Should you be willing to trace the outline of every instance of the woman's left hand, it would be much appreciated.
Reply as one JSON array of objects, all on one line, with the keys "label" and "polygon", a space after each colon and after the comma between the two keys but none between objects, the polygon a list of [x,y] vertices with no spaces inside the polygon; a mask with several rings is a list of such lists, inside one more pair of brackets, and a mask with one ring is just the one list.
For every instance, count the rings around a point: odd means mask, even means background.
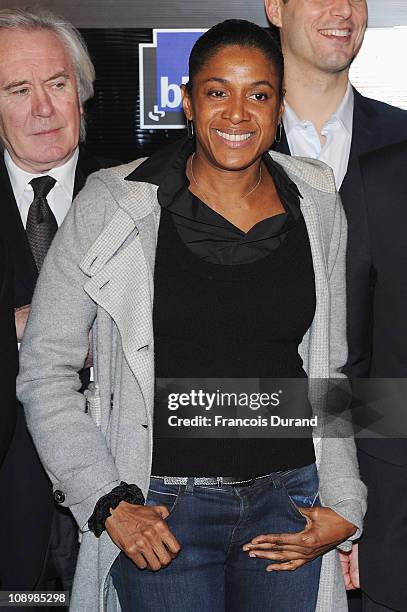
[{"label": "woman's left hand", "polygon": [[266,571],[292,571],[302,566],[306,563],[334,548],[354,534],[357,528],[330,508],[322,507],[298,508],[307,520],[307,524],[303,530],[295,533],[273,534],[259,535],[243,546],[243,550],[248,552],[250,557],[254,557],[273,560],[274,563],[266,567]]}]

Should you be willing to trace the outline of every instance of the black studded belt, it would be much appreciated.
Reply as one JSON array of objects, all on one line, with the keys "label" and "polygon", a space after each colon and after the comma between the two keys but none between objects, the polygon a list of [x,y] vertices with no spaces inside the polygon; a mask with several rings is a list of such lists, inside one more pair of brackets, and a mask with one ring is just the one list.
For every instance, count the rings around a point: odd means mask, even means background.
[{"label": "black studded belt", "polygon": [[[251,478],[232,476],[225,477],[221,476],[217,477],[194,477],[194,485],[207,485],[220,486],[224,485],[237,486],[251,486],[257,480],[268,477],[269,474],[265,475],[259,476]],[[188,481],[188,477],[158,476],[151,476],[152,478],[156,478],[164,481],[164,484],[171,485],[187,485]]]}]

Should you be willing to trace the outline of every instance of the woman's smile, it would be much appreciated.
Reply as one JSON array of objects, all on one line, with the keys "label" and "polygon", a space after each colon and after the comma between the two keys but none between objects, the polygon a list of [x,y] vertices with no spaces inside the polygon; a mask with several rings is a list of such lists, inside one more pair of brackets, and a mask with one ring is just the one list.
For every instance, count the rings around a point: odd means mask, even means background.
[{"label": "woman's smile", "polygon": [[213,128],[213,131],[221,142],[227,146],[235,149],[244,147],[252,144],[252,140],[256,133],[255,131],[246,131],[242,132],[230,131],[228,132],[217,128]]}]

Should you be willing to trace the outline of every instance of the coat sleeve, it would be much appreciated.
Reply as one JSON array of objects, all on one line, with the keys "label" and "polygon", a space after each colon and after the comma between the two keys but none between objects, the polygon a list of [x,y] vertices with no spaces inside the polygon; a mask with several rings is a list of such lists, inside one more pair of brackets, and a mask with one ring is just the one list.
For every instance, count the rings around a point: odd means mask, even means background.
[{"label": "coat sleeve", "polygon": [[[330,377],[330,391],[328,395],[328,415],[321,444],[321,458],[319,470],[321,500],[324,506],[330,507],[358,528],[351,540],[360,537],[363,525],[363,518],[366,511],[366,487],[360,479],[351,417],[347,409],[349,405],[349,386],[342,370],[347,358],[346,325],[346,267],[345,263],[347,242],[347,225],[344,211],[338,194],[335,210],[335,214],[328,261],[330,271],[329,282],[330,304],[330,348],[329,355]],[[350,550],[350,541],[339,545],[344,550]],[[335,412],[339,405],[339,413]]]},{"label": "coat sleeve", "polygon": [[42,462],[52,482],[54,491],[61,491],[62,505],[70,508],[81,529],[84,528],[97,500],[119,483],[119,474],[112,455],[100,430],[85,411],[85,397],[79,392],[81,385],[78,373],[83,367],[89,346],[89,333],[96,315],[96,305],[82,288],[87,278],[79,267],[79,263],[117,207],[112,196],[102,181],[93,175],[71,207],[49,250],[41,271],[32,302],[30,316],[21,347],[18,383],[18,397],[24,405],[28,427]]}]

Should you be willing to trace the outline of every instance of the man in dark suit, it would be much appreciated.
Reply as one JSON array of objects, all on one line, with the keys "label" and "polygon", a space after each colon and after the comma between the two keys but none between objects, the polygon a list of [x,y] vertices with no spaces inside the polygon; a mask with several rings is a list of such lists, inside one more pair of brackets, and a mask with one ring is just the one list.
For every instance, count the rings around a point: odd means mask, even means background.
[{"label": "man in dark suit", "polygon": [[[275,148],[284,153],[319,158],[332,167],[348,220],[347,289],[349,357],[346,372],[351,378],[406,376],[405,329],[406,294],[405,269],[405,203],[406,191],[400,179],[406,172],[402,170],[403,158],[399,156],[397,166],[394,160],[407,137],[407,112],[364,97],[349,84],[349,66],[361,47],[367,22],[367,3],[363,0],[331,0],[327,2],[310,2],[306,0],[265,0],[266,11],[280,38],[285,60],[286,103],[281,136]],[[364,593],[362,608],[366,611],[407,610],[407,590],[405,583],[407,536],[407,441],[382,440],[358,441],[361,474],[369,489],[368,512],[364,533],[360,544],[361,586]],[[346,585],[351,589],[358,586],[357,546],[350,556],[342,555]],[[396,177],[394,167],[399,169],[400,175]]]},{"label": "man in dark suit", "polygon": [[18,357],[14,318],[12,284],[12,280],[8,253],[4,241],[0,238],[0,399],[0,468],[6,454],[14,432],[16,420],[17,409],[15,391],[15,380],[18,368]]},{"label": "man in dark suit", "polygon": [[[372,279],[371,298],[365,313],[365,326],[372,322],[371,328],[368,375],[383,382],[390,391],[389,399],[400,385],[396,379],[407,379],[407,242],[406,238],[407,220],[407,139],[370,152],[363,156],[360,164],[369,226],[370,252],[365,264]],[[359,545],[360,582],[370,598],[396,611],[407,612],[407,584],[405,577],[407,556],[407,439],[360,439],[359,444],[359,459],[361,472],[369,486],[369,506],[365,521],[365,533]],[[391,414],[393,431],[406,432],[405,417],[401,421],[393,411],[393,403],[384,406]],[[405,390],[400,402],[405,406]],[[377,609],[366,607],[368,611]]]},{"label": "man in dark suit", "polygon": [[[0,138],[4,148],[0,161],[0,181],[2,217],[1,230],[8,247],[14,270],[14,301],[17,336],[20,341],[25,326],[37,277],[48,248],[74,197],[84,184],[87,176],[102,166],[79,145],[80,136],[84,136],[83,105],[93,94],[94,69],[83,41],[72,25],[48,13],[5,9],[0,11]],[[78,532],[71,514],[55,505],[51,484],[41,464],[26,426],[23,408],[18,406],[15,433],[0,473],[0,487],[5,499],[0,506],[0,587],[7,590],[41,590],[71,587],[78,548]]]}]

